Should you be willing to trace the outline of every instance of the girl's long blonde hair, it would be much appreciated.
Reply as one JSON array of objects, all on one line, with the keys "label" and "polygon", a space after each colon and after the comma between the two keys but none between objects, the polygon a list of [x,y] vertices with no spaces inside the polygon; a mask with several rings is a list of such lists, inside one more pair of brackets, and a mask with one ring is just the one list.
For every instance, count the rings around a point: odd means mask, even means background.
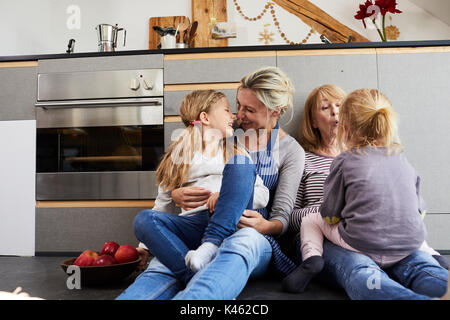
[{"label": "girl's long blonde hair", "polygon": [[339,101],[345,99],[346,94],[342,88],[332,84],[326,84],[314,89],[307,97],[304,108],[299,131],[299,142],[305,151],[314,152],[319,152],[323,142],[321,134],[318,128],[314,128],[313,125],[315,113],[320,107],[323,100],[327,100],[331,102]]},{"label": "girl's long blonde hair", "polygon": [[[157,169],[156,174],[157,183],[165,190],[172,190],[181,187],[185,182],[188,175],[189,168],[195,152],[202,152],[203,145],[202,142],[202,130],[201,125],[194,125],[193,122],[199,120],[200,114],[204,112],[208,113],[213,105],[222,99],[226,98],[224,93],[213,90],[196,90],[185,96],[180,107],[180,114],[182,121],[186,127],[176,141],[172,142]],[[222,143],[224,159],[226,163],[235,153],[244,154],[242,150],[237,148],[233,143],[230,149],[230,143],[226,144],[226,139],[223,139]]]},{"label": "girl's long blonde hair", "polygon": [[342,150],[349,149],[355,149],[358,153],[360,148],[368,146],[377,147],[385,147],[387,154],[402,152],[402,148],[398,135],[397,116],[388,98],[376,89],[359,89],[350,93],[346,98],[340,108],[338,132],[337,141]]}]

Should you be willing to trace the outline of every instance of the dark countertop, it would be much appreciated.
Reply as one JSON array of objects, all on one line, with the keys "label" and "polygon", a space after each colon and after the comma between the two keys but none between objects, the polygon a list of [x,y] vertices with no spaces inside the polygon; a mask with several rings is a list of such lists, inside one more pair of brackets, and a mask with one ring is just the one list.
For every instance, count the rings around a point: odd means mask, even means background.
[{"label": "dark countertop", "polygon": [[378,42],[345,43],[323,44],[285,45],[238,46],[220,47],[198,48],[170,49],[146,50],[138,50],[107,52],[86,52],[67,54],[68,53],[54,54],[20,55],[14,56],[0,56],[0,62],[19,61],[25,61],[49,59],[77,58],[88,57],[110,56],[131,55],[158,54],[202,53],[219,52],[257,51],[304,50],[331,49],[344,49],[367,48],[388,48],[411,47],[449,46],[450,46],[450,40],[431,40],[429,41],[400,41]]}]

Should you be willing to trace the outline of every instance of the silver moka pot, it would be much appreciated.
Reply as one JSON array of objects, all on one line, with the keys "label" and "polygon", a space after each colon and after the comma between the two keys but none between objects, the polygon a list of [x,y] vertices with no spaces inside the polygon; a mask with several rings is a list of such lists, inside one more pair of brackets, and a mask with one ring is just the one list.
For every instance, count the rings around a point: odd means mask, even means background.
[{"label": "silver moka pot", "polygon": [[126,30],[122,28],[118,28],[117,24],[114,26],[107,24],[98,24],[95,28],[98,32],[98,52],[114,51],[117,46],[118,31],[124,31],[124,35],[123,46],[125,46],[126,40]]}]

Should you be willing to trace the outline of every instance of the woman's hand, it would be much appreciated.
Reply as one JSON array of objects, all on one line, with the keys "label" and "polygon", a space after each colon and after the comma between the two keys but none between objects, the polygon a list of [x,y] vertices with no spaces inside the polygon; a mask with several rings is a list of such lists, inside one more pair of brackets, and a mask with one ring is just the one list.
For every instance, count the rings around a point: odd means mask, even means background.
[{"label": "woman's hand", "polygon": [[141,259],[141,260],[137,268],[140,271],[142,271],[146,269],[148,261],[149,255],[149,251],[141,247],[137,247],[136,249],[138,252]]},{"label": "woman's hand", "polygon": [[211,196],[211,192],[208,190],[200,187],[194,186],[187,187],[183,187],[176,189],[174,189],[171,193],[172,198],[174,202],[185,210],[190,210],[198,207],[204,205]]},{"label": "woman's hand", "polygon": [[252,210],[244,210],[244,212],[238,223],[237,227],[240,228],[251,227],[258,231],[259,233],[267,235],[276,235],[280,234],[283,228],[282,223],[277,220],[266,220],[261,214],[256,211]]},{"label": "woman's hand", "polygon": [[219,195],[219,192],[215,192],[217,193],[213,193],[208,199],[206,203],[206,205],[210,212],[214,212],[215,210],[215,209]]}]

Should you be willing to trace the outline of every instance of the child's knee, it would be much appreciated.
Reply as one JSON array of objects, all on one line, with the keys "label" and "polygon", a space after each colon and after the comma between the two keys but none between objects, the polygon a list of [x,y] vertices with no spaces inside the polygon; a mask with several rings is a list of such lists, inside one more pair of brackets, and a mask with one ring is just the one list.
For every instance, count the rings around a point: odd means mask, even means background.
[{"label": "child's knee", "polygon": [[146,231],[153,226],[154,222],[155,216],[157,212],[148,209],[139,212],[134,219],[133,223],[134,231],[135,234],[138,239],[141,239],[139,235]]}]

